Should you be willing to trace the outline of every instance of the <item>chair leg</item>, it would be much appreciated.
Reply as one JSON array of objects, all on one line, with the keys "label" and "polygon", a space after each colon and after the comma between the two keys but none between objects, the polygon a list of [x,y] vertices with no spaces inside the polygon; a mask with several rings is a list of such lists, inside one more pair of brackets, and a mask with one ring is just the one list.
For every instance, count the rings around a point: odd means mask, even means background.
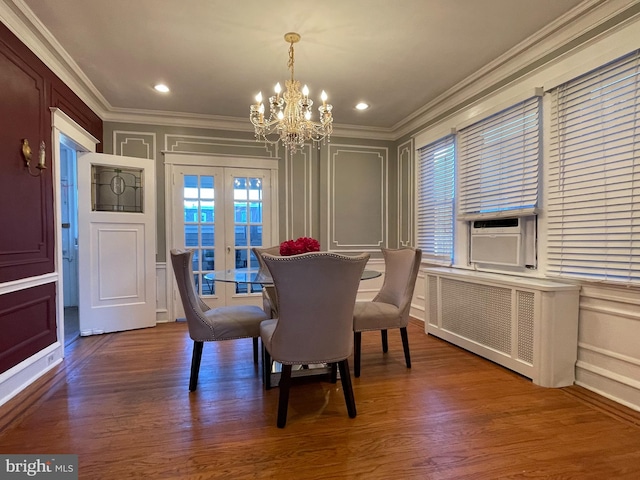
[{"label": "chair leg", "polygon": [[387,353],[388,351],[388,333],[386,329],[381,331],[382,347],[383,353]]},{"label": "chair leg", "polygon": [[360,377],[360,373],[361,351],[361,332],[354,332],[354,375],[356,378]]},{"label": "chair leg", "polygon": [[331,371],[331,383],[334,383],[334,385],[337,381],[337,363],[333,363],[330,365]]},{"label": "chair leg", "polygon": [[409,347],[407,329],[406,327],[401,327],[400,330],[403,346],[406,364],[407,368],[411,368],[410,352]]},{"label": "chair leg", "polygon": [[253,337],[253,351],[254,363],[257,364],[258,364],[258,337]]},{"label": "chair leg", "polygon": [[278,405],[277,428],[284,428],[286,424],[291,379],[292,365],[287,365],[283,364],[279,386],[279,401]]},{"label": "chair leg", "polygon": [[265,347],[263,342],[262,346],[263,356],[263,381],[266,391],[271,389],[271,357],[269,353]]},{"label": "chair leg", "polygon": [[191,371],[189,387],[189,391],[195,391],[197,387],[200,366],[203,348],[203,342],[199,341],[194,341],[191,366]]},{"label": "chair leg", "polygon": [[338,365],[340,369],[341,380],[346,404],[348,410],[348,414],[350,418],[355,418],[357,414],[356,408],[355,399],[353,392],[348,362],[348,360],[346,359],[339,362]]}]

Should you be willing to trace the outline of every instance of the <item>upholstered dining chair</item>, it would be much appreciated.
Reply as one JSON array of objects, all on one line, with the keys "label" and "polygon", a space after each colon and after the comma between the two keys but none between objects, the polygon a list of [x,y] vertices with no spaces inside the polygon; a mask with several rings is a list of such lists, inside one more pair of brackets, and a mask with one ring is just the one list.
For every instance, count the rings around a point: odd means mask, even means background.
[{"label": "upholstered dining chair", "polygon": [[[263,304],[263,308],[269,318],[277,318],[278,314],[278,301],[275,289],[272,285],[264,285],[262,290]],[[280,245],[269,247],[254,247],[251,249],[258,261],[259,269],[269,271],[263,260],[263,254],[268,254],[277,256],[280,255]]]},{"label": "upholstered dining chair", "polygon": [[264,365],[266,376],[270,374],[272,360],[283,364],[279,385],[279,396],[277,426],[282,429],[286,424],[292,365],[338,364],[342,386],[349,417],[354,418],[357,412],[351,381],[348,359],[353,350],[352,337],[353,311],[361,275],[369,258],[369,254],[349,256],[326,252],[313,252],[292,256],[276,256],[265,254],[264,260],[272,275],[279,300],[279,315],[277,319],[266,320],[261,323],[260,330],[264,352]]},{"label": "upholstered dining chair", "polygon": [[411,364],[407,330],[410,308],[422,255],[421,249],[413,248],[389,249],[382,248],[385,264],[385,269],[383,285],[373,300],[364,302],[360,301],[355,304],[353,320],[354,340],[354,377],[360,377],[361,353],[361,336],[363,331],[381,331],[383,353],[388,352],[388,341],[387,330],[396,328],[400,330],[406,364],[407,368],[411,368]]},{"label": "upholstered dining chair", "polygon": [[188,326],[189,334],[194,343],[193,347],[189,391],[196,391],[204,342],[239,339],[240,338],[253,338],[254,363],[258,363],[258,338],[260,334],[260,323],[270,317],[258,306],[241,305],[220,307],[211,309],[206,305],[195,291],[194,278],[192,266],[192,251],[188,250],[172,249],[170,253],[173,268]]}]

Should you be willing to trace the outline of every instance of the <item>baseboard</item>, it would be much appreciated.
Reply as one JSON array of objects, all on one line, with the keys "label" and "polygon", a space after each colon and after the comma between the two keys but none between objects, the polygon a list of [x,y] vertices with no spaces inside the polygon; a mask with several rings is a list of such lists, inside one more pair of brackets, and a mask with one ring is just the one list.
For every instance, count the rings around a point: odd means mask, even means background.
[{"label": "baseboard", "polygon": [[565,393],[575,398],[585,404],[620,421],[633,426],[640,427],[640,412],[634,410],[621,404],[609,399],[578,385],[574,385],[567,387],[560,389]]}]

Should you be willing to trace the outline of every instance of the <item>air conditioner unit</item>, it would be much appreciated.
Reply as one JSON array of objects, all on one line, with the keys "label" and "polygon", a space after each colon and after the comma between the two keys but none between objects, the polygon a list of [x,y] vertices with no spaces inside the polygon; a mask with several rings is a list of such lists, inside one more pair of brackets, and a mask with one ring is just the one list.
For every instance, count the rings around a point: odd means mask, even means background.
[{"label": "air conditioner unit", "polygon": [[478,220],[471,222],[470,260],[474,263],[495,265],[514,266],[524,266],[523,243],[523,233],[522,218],[502,218],[489,220]]}]

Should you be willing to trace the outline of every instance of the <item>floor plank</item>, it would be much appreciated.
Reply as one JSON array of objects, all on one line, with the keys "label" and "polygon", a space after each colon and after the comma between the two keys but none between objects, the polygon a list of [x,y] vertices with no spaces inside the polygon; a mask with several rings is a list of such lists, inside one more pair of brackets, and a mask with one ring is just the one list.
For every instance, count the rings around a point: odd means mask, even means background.
[{"label": "floor plank", "polygon": [[263,390],[258,366],[253,365],[250,339],[205,344],[198,390],[189,394],[188,379],[192,344],[184,323],[161,324],[154,328],[77,339],[69,345],[65,361],[0,409],[0,453],[78,453],[80,479],[160,478],[165,479],[249,478],[336,479],[497,479],[501,478],[640,479],[640,414],[577,387],[550,389],[539,387],[519,375],[432,336],[426,336],[417,321],[409,326],[413,369],[405,368],[399,333],[389,332],[389,353],[382,355],[378,332],[363,333],[362,377],[353,380],[358,416],[349,420],[341,388],[324,378],[297,380],[292,388],[286,429],[276,429],[278,389]]}]

